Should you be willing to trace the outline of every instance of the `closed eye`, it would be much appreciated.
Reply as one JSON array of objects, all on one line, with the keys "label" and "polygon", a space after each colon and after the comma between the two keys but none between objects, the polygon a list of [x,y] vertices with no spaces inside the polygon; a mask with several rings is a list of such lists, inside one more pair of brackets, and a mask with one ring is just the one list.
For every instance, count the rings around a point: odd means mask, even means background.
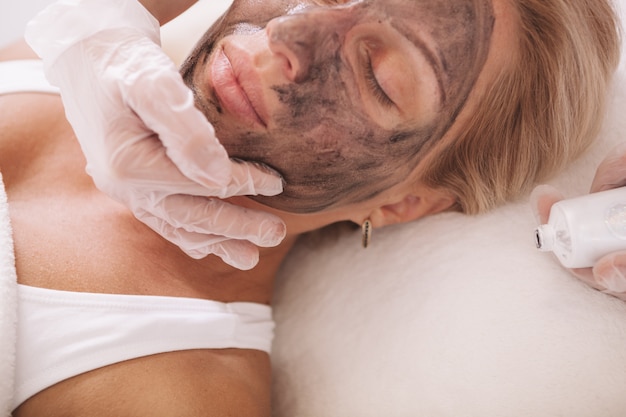
[{"label": "closed eye", "polygon": [[372,92],[377,101],[385,107],[393,107],[395,104],[384,91],[377,79],[374,71],[370,55],[366,54],[367,58],[362,62],[363,70],[368,89]]}]

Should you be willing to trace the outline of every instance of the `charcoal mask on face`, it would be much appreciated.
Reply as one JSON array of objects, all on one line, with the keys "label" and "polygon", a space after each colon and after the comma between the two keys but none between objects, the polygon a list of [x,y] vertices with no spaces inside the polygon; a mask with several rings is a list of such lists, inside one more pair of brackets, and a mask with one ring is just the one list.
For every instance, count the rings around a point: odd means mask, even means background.
[{"label": "charcoal mask on face", "polygon": [[[280,42],[298,56],[300,70],[293,82],[273,85],[271,91],[279,105],[272,112],[272,128],[258,130],[231,123],[223,114],[218,102],[198,97],[197,103],[215,127],[218,137],[232,157],[261,162],[283,174],[286,183],[284,193],[275,197],[256,197],[262,204],[290,212],[307,213],[365,200],[374,196],[407,178],[424,152],[446,132],[463,106],[487,56],[493,21],[490,0],[363,0],[335,6],[300,8],[273,23],[270,42]],[[356,27],[377,24],[396,30],[417,46],[425,33],[436,45],[439,89],[441,93],[436,117],[424,123],[410,123],[384,128],[371,119],[356,91],[355,70],[346,59],[344,45],[348,33]],[[272,13],[282,15],[296,4],[280,3],[264,17],[256,11],[256,3],[235,2],[232,8],[203,38],[182,68],[183,76],[192,89],[196,89],[193,75],[206,64],[214,46],[227,35],[241,32],[244,27],[251,37],[264,28]]]}]

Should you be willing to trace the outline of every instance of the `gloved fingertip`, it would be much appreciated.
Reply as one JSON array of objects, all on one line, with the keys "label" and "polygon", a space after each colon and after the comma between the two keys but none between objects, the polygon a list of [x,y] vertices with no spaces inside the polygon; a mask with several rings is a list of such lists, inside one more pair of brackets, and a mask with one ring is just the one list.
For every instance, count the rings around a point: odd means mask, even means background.
[{"label": "gloved fingertip", "polygon": [[542,184],[535,187],[530,194],[529,201],[535,221],[540,224],[546,223],[549,211],[549,210],[553,203],[563,198],[562,194],[553,186],[545,184]]},{"label": "gloved fingertip", "polygon": [[255,267],[259,261],[259,252],[257,247],[250,242],[239,240],[226,240],[210,248],[212,253],[222,259],[223,262],[235,268],[242,270],[249,270]]},{"label": "gloved fingertip", "polygon": [[235,188],[229,191],[229,195],[257,195],[272,196],[277,195],[283,192],[285,184],[284,178],[278,172],[264,164],[236,159],[232,159],[233,163],[233,184],[237,185]]},{"label": "gloved fingertip", "polygon": [[267,175],[267,179],[264,183],[264,186],[258,190],[260,194],[267,196],[272,196],[277,195],[283,192],[285,184],[284,178],[279,172],[272,168],[264,164],[260,163],[256,163],[255,165],[257,169],[263,172]]},{"label": "gloved fingertip", "polygon": [[219,248],[211,246],[201,250],[197,249],[184,251],[188,256],[194,259],[202,259],[206,257],[210,254],[214,254],[227,264],[235,268],[242,270],[249,270],[253,268],[258,264],[259,258],[258,251],[249,251],[245,250],[239,251],[226,250],[222,247]]},{"label": "gloved fingertip", "polygon": [[274,178],[268,181],[267,185],[264,189],[260,190],[260,194],[267,196],[275,196],[280,194],[283,192],[285,184],[284,180],[281,176],[280,178]]},{"label": "gloved fingertip", "polygon": [[197,249],[191,250],[183,250],[187,256],[197,260],[205,258],[211,252],[206,251],[196,250]]},{"label": "gloved fingertip", "polygon": [[218,255],[224,262],[231,266],[240,270],[246,271],[251,269],[255,267],[258,263],[259,259],[257,251],[256,256],[234,256],[234,257],[229,254]]},{"label": "gloved fingertip", "polygon": [[616,293],[626,293],[626,273],[625,266],[620,266],[613,262],[611,262],[594,268],[594,278],[596,282],[607,290]]},{"label": "gloved fingertip", "polygon": [[261,236],[257,244],[262,247],[274,247],[278,245],[282,242],[286,235],[287,230],[285,223],[279,220],[280,221],[270,221],[265,233]]}]

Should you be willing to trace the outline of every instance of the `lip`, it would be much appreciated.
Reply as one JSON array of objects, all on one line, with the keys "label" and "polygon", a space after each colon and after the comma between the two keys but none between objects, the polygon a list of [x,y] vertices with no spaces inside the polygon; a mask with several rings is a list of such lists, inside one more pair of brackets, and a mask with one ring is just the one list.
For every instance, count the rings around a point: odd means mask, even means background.
[{"label": "lip", "polygon": [[253,125],[267,126],[264,116],[265,112],[259,87],[261,85],[258,75],[255,71],[247,54],[234,51],[226,51],[226,48],[219,48],[209,65],[209,81],[221,105],[230,113]]}]

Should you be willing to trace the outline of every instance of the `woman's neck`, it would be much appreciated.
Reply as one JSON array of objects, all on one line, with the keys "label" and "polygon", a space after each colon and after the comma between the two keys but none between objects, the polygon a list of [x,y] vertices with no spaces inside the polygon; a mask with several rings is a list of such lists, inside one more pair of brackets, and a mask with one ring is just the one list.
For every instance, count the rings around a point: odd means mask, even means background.
[{"label": "woman's neck", "polygon": [[[261,302],[266,304],[270,304],[274,281],[277,272],[287,254],[295,242],[298,236],[287,236],[281,244],[276,247],[270,248],[260,248],[259,262],[254,268],[245,271],[234,268],[228,265],[216,256],[211,255],[205,259],[208,261],[207,270],[210,270],[211,280],[210,286],[211,290],[205,289],[201,291],[208,292],[214,291],[218,288],[226,289],[235,299],[242,300],[254,298],[256,302]],[[263,299],[259,299],[259,294],[264,294]]]}]

